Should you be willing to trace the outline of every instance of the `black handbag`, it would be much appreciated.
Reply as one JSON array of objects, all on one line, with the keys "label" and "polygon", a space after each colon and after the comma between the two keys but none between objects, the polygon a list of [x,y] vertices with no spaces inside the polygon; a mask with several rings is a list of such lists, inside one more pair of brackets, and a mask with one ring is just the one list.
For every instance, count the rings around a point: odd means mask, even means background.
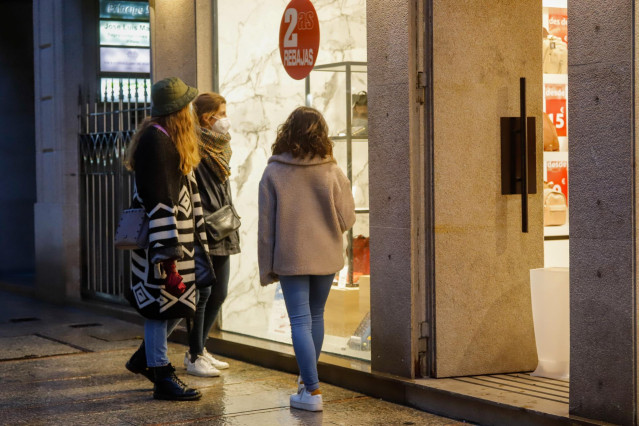
[{"label": "black handbag", "polygon": [[238,229],[241,225],[240,217],[237,213],[231,202],[230,198],[227,192],[227,184],[222,184],[223,188],[223,192],[228,204],[205,217],[206,226],[208,233],[212,236],[215,241],[220,241]]}]

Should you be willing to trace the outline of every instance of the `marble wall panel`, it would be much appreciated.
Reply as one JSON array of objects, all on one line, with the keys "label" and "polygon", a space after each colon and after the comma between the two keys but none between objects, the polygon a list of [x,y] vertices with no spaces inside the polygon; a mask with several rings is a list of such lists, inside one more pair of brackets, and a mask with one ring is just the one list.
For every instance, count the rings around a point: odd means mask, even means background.
[{"label": "marble wall panel", "polygon": [[[232,256],[229,295],[223,308],[222,326],[225,330],[267,338],[274,338],[280,334],[272,332],[278,325],[277,315],[272,314],[282,310],[276,301],[276,286],[260,287],[257,260],[257,225],[258,207],[257,194],[259,181],[270,154],[270,148],[275,139],[277,127],[295,107],[305,104],[305,82],[291,79],[286,73],[281,63],[278,47],[279,26],[288,1],[280,1],[277,8],[272,3],[255,0],[237,0],[233,2],[219,2],[218,40],[220,93],[227,98],[227,110],[233,124],[231,131],[233,136],[232,181],[234,201],[242,220],[241,236],[242,254]],[[366,15],[365,0],[318,0],[313,2],[319,16],[321,36],[320,48],[316,65],[347,61],[366,61]],[[313,99],[312,105],[324,113],[332,133],[345,128],[345,78],[343,72],[327,72],[320,76],[315,71],[311,76]],[[353,172],[357,207],[368,207],[367,143],[359,143],[354,149]],[[344,142],[336,142],[336,156],[340,165],[346,170],[345,146]],[[353,92],[366,89],[366,73],[353,78]],[[354,232],[368,235],[368,215],[362,215]]]}]

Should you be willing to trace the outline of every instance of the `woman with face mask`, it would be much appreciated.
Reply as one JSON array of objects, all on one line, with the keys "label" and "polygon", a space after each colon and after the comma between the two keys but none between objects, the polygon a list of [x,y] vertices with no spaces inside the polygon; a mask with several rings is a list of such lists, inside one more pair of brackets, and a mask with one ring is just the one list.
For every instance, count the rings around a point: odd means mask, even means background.
[{"label": "woman with face mask", "polygon": [[[200,125],[198,130],[200,154],[202,159],[195,171],[195,176],[200,189],[201,201],[205,219],[226,205],[232,205],[230,182],[231,169],[230,168],[231,151],[230,121],[226,114],[226,99],[217,93],[206,92],[199,95],[193,102],[194,110]],[[189,338],[189,351],[185,353],[184,363],[188,374],[207,377],[214,377],[220,374],[219,370],[229,368],[228,363],[215,359],[206,349],[205,344],[222,304],[226,298],[230,273],[230,255],[240,253],[239,232],[235,230],[222,238],[215,234],[207,224],[207,238],[209,238],[209,254],[216,278],[210,286],[198,286],[199,294],[194,322]]]}]

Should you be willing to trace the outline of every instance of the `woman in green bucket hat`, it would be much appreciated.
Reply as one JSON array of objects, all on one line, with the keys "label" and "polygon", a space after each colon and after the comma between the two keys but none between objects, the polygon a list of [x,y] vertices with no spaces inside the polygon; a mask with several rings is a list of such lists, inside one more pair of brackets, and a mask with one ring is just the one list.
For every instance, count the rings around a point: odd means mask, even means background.
[{"label": "woman in green bucket hat", "polygon": [[198,400],[201,396],[200,392],[185,385],[176,375],[167,355],[167,338],[182,318],[193,316],[196,304],[196,282],[209,284],[215,279],[209,264],[202,265],[195,257],[196,250],[209,253],[198,187],[193,172],[200,160],[196,127],[191,103],[199,91],[173,76],[155,83],[151,90],[152,107],[151,116],[145,119],[138,128],[127,151],[125,161],[128,168],[134,172],[135,184],[132,207],[144,207],[149,220],[149,247],[132,251],[130,303],[146,318],[143,343],[126,364],[127,369],[135,373],[142,374],[154,383],[154,398],[170,400]]}]

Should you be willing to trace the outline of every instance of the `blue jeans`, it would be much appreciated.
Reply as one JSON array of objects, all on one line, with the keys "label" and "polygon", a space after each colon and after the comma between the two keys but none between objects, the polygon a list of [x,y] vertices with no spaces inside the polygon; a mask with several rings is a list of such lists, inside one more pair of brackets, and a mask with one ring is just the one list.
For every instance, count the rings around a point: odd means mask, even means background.
[{"label": "blue jeans", "polygon": [[307,390],[311,392],[319,388],[319,382],[317,370],[317,365],[324,338],[324,309],[335,274],[325,275],[280,276],[280,282],[291,326],[293,346],[301,377]]},{"label": "blue jeans", "polygon": [[144,340],[143,345],[145,346],[147,365],[149,367],[159,367],[169,365],[167,339],[182,319],[160,320],[156,320],[146,319],[144,326]]},{"label": "blue jeans", "polygon": [[210,256],[215,274],[215,280],[212,286],[198,287],[198,299],[195,316],[189,338],[189,351],[192,357],[198,355],[202,355],[207,338],[222,305],[228,294],[228,286],[230,274],[230,256]]}]

